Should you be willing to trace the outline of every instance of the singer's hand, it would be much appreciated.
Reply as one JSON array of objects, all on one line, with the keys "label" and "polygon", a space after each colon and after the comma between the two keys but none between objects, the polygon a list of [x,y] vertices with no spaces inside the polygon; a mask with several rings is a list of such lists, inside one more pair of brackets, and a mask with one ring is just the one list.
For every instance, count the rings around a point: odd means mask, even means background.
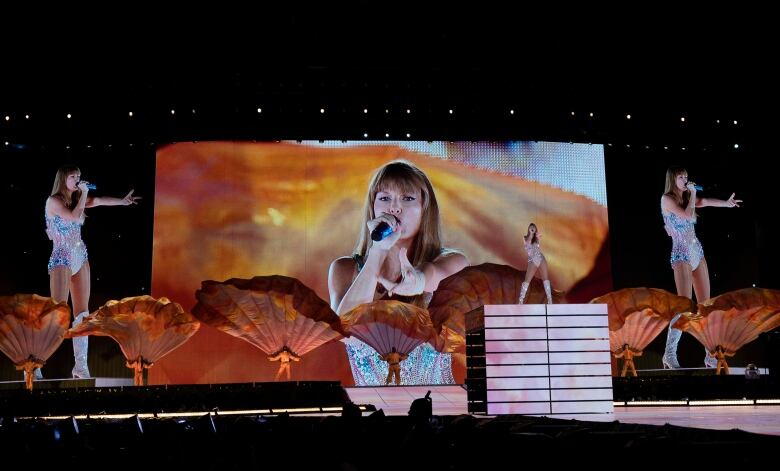
[{"label": "singer's hand", "polygon": [[89,191],[88,184],[88,183],[89,182],[81,180],[77,185],[77,186],[82,193],[85,193]]},{"label": "singer's hand", "polygon": [[412,296],[420,294],[424,291],[425,285],[425,276],[423,272],[415,268],[408,259],[406,248],[402,248],[399,252],[399,260],[401,264],[401,272],[402,278],[400,282],[396,283],[392,283],[385,279],[380,277],[380,283],[387,289],[389,296],[397,295],[408,296]]},{"label": "singer's hand", "polygon": [[134,190],[131,190],[122,200],[122,204],[126,206],[129,205],[137,204],[137,200],[141,199],[143,197],[133,196],[133,194]]},{"label": "singer's hand", "polygon": [[732,193],[732,194],[728,200],[726,200],[726,206],[729,207],[739,207],[739,203],[743,202],[742,201],[734,198],[736,193]]},{"label": "singer's hand", "polygon": [[393,232],[382,240],[373,242],[373,245],[383,250],[387,250],[393,246],[397,241],[400,238],[399,221],[395,216],[387,213],[382,213],[381,215],[367,222],[367,225],[369,234],[373,232],[378,225],[383,222],[387,223],[392,229]]},{"label": "singer's hand", "polygon": [[686,185],[686,187],[691,193],[695,193],[697,190],[696,191],[696,186],[694,182],[688,181]]}]

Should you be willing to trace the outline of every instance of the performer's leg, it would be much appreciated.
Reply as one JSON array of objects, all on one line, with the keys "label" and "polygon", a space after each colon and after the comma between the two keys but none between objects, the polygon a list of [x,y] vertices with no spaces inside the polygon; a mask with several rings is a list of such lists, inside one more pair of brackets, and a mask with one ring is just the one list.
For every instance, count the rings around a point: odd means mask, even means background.
[{"label": "performer's leg", "polygon": [[[680,367],[677,357],[677,348],[683,332],[671,326],[678,320],[682,313],[678,313],[671,320],[668,328],[666,344],[662,362],[664,368],[674,369]],[[685,263],[678,263],[673,266],[675,282],[678,295],[690,298],[692,297],[692,276],[690,264]]]},{"label": "performer's leg", "polygon": [[551,284],[549,280],[544,280],[543,283],[544,288],[546,295],[548,303],[549,304],[553,304],[551,288]]},{"label": "performer's leg", "polygon": [[551,286],[549,279],[548,271],[548,267],[546,259],[542,258],[541,264],[540,264],[538,272],[543,281],[544,288],[547,299],[547,304],[553,304]]},{"label": "performer's leg", "polygon": [[[693,284],[693,288],[696,295],[696,303],[702,303],[710,298],[710,282],[706,260],[703,257],[697,269],[692,272]],[[713,368],[717,367],[718,359],[710,354],[709,350],[705,346],[705,354],[704,363],[706,367]]]},{"label": "performer's leg", "polygon": [[396,385],[400,385],[401,384],[400,369],[400,365],[398,365],[394,367],[395,383]]},{"label": "performer's leg", "polygon": [[[50,274],[50,297],[56,302],[68,302],[70,287],[71,273],[69,268],[64,266],[60,266],[53,268]],[[34,370],[34,379],[39,380],[43,379],[42,371],[39,367]]]},{"label": "performer's leg", "polygon": [[[80,270],[76,274],[72,276],[72,290],[71,295],[73,304],[74,314],[73,327],[78,326],[89,313],[90,279],[90,267],[88,261],[85,261]],[[90,373],[88,367],[88,336],[82,336],[73,338],[73,344],[75,364],[71,375],[75,378],[90,378]]]},{"label": "performer's leg", "polygon": [[522,283],[521,290],[518,302],[519,304],[523,304],[532,279],[538,267],[530,262],[527,268],[524,282]]}]

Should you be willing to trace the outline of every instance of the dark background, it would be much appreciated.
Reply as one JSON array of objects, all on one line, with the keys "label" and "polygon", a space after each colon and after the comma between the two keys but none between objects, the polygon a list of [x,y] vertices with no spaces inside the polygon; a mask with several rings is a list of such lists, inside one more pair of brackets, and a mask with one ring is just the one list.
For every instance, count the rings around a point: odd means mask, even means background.
[{"label": "dark background", "polygon": [[[376,139],[447,140],[538,140],[604,143],[614,288],[645,286],[675,291],[669,260],[671,242],[664,231],[659,208],[666,167],[673,163],[687,166],[691,179],[706,187],[703,195],[726,199],[732,192],[745,201],[740,209],[703,208],[696,228],[709,264],[713,295],[748,286],[779,289],[775,186],[777,81],[766,60],[769,45],[759,24],[749,35],[731,35],[722,22],[710,30],[691,32],[683,22],[666,18],[652,26],[616,22],[610,30],[569,21],[545,24],[539,17],[505,15],[500,12],[426,11],[395,9],[378,16],[374,10],[358,17],[266,15],[249,25],[238,19],[229,28],[175,27],[153,23],[148,32],[103,26],[95,36],[77,28],[53,28],[46,47],[11,48],[0,69],[0,153],[4,171],[0,189],[4,206],[0,295],[27,292],[48,295],[47,261],[52,248],[44,232],[43,207],[57,168],[65,162],[80,165],[84,179],[97,183],[99,194],[122,196],[133,187],[143,199],[139,206],[91,208],[83,232],[92,269],[92,311],[110,299],[150,292],[155,148],[162,143],[193,140],[364,139]],[[90,365],[94,376],[130,376],[112,339],[90,339]],[[732,363],[769,365],[766,335],[742,349]],[[70,343],[66,341],[43,370],[47,377],[65,377],[72,366]],[[704,353],[696,340],[685,334],[680,347],[681,366],[699,366]],[[663,333],[637,362],[638,367],[660,366]],[[6,357],[1,357],[0,380],[19,377]],[[27,37],[8,32],[21,45]]]}]

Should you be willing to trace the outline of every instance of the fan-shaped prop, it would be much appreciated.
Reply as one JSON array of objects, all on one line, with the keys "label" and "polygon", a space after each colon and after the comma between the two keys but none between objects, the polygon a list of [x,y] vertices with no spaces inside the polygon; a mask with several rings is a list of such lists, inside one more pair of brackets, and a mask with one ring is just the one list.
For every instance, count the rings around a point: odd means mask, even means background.
[{"label": "fan-shaped prop", "polygon": [[281,351],[286,351],[299,358],[314,349],[328,342],[342,338],[344,334],[340,320],[327,303],[318,297],[316,293],[294,278],[276,275],[255,277],[249,280],[233,278],[224,282],[203,281],[200,290],[196,291],[197,303],[192,313],[203,322],[219,330],[248,342],[275,359]]},{"label": "fan-shaped prop", "polygon": [[[465,352],[465,314],[486,304],[517,304],[526,273],[509,266],[490,263],[467,267],[440,282],[428,306],[432,321],[439,334],[431,343],[441,352]],[[525,300],[525,304],[541,304],[547,302],[542,280],[534,278],[530,284]],[[563,293],[553,289],[553,303],[564,303]]]},{"label": "fan-shaped prop", "polygon": [[153,363],[185,342],[199,330],[200,324],[192,315],[185,312],[180,305],[165,298],[156,299],[147,295],[125,298],[119,301],[113,300],[108,302],[92,314],[86,317],[80,325],[69,330],[66,335],[72,337],[88,335],[109,336],[118,343],[126,359],[127,366],[135,371],[134,380],[136,385],[143,385],[143,368],[150,368]]},{"label": "fan-shaped prop", "polygon": [[357,306],[341,316],[341,320],[347,333],[372,347],[381,356],[385,356],[391,353],[394,348],[397,353],[404,355],[408,354],[418,346],[432,338],[436,333],[428,313],[425,309],[409,304],[394,300],[379,300]]},{"label": "fan-shaped prop", "polygon": [[10,358],[18,370],[24,370],[27,390],[32,390],[33,370],[44,365],[46,361],[61,344],[70,321],[70,309],[66,302],[55,303],[51,298],[30,294],[18,294],[10,296],[0,296],[0,351]]},{"label": "fan-shaped prop", "polygon": [[718,359],[717,375],[723,368],[728,375],[728,366],[725,357],[731,356],[744,345],[756,339],[759,334],[772,330],[780,325],[780,291],[756,288],[747,288],[722,294],[699,304],[697,316],[683,316],[675,323],[675,327],[690,333],[700,341],[710,353]]},{"label": "fan-shaped prop", "polygon": [[668,324],[672,317],[678,313],[692,311],[694,307],[693,301],[688,298],[676,295],[661,289],[639,287],[622,289],[593,299],[590,303],[607,304],[610,336],[610,349],[616,358],[623,358],[624,365],[620,376],[625,376],[627,369],[631,368],[633,376],[637,376],[633,362],[633,356],[641,356],[644,349]]}]

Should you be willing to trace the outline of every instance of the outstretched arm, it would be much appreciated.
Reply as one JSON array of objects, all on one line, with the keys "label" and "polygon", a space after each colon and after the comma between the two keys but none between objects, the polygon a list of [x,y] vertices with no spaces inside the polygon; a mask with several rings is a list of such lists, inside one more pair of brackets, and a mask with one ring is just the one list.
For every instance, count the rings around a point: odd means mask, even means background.
[{"label": "outstretched arm", "polygon": [[742,200],[735,199],[735,193],[732,193],[728,200],[724,200],[712,198],[701,198],[697,200],[696,207],[734,207],[738,207]]},{"label": "outstretched arm", "polygon": [[133,196],[134,190],[131,190],[124,198],[108,197],[107,196],[91,197],[87,199],[86,207],[107,206],[124,206],[136,204],[138,200],[143,197]]}]

